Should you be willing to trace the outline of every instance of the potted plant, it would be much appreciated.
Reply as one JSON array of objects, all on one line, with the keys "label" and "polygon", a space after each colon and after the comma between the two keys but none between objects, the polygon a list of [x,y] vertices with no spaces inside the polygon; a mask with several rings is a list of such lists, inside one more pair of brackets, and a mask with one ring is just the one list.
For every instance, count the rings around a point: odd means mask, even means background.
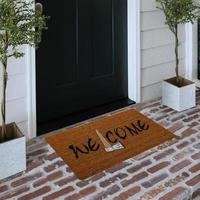
[{"label": "potted plant", "polygon": [[178,111],[182,111],[190,108],[195,106],[196,102],[195,83],[180,76],[179,71],[179,38],[178,31],[179,25],[191,22],[192,24],[199,16],[199,7],[194,0],[156,0],[159,4],[159,8],[164,12],[166,19],[166,23],[174,36],[175,42],[175,51],[176,65],[175,69],[176,77],[171,78],[162,82],[162,101],[163,105],[166,105]]},{"label": "potted plant", "polygon": [[41,33],[43,29],[46,29],[46,17],[42,14],[41,10],[35,10],[34,2],[28,2],[25,0],[1,0],[0,3],[0,59],[2,71],[1,80],[2,78],[2,93],[1,110],[2,124],[0,128],[0,179],[10,176],[26,169],[26,157],[25,138],[15,123],[6,124],[6,89],[8,78],[7,68],[8,66],[8,59],[12,57],[16,58],[16,59],[24,56],[24,53],[18,50],[18,47],[22,45],[29,45],[35,47],[40,39]]}]

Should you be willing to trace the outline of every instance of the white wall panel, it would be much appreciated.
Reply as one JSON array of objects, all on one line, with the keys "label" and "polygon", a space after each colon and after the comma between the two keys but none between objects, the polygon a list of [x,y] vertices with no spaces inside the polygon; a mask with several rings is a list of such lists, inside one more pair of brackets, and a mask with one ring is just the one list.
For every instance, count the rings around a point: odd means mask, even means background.
[{"label": "white wall panel", "polygon": [[[27,135],[28,129],[28,103],[27,78],[28,56],[27,53],[24,57],[19,59],[11,58],[8,61],[8,76],[7,95],[6,116],[7,117],[6,122],[8,123],[12,122],[16,122],[25,135]],[[2,66],[0,63],[0,101],[2,97]],[[25,45],[19,48],[22,52],[26,53],[27,51],[27,46]],[[2,123],[1,116],[0,114],[0,124]]]},{"label": "white wall panel", "polygon": [[[142,31],[141,34],[141,49],[145,49],[152,48],[165,45],[173,44],[175,39],[173,34],[167,27],[165,28],[161,28],[155,29],[148,31]],[[180,41],[181,42],[185,41],[185,34],[183,34],[184,30],[184,27],[180,27],[179,35]]]},{"label": "white wall panel", "polygon": [[[141,0],[141,36],[141,86],[142,84],[141,93],[141,97],[143,102],[154,99],[161,96],[161,84],[162,80],[167,79],[175,75],[174,70],[175,65],[174,42],[174,36],[165,23],[165,17],[162,11],[155,7],[158,6],[155,0]],[[182,24],[179,28],[179,35],[180,41],[179,48],[181,64],[181,75],[185,75],[185,28]]]},{"label": "white wall panel", "polygon": [[[170,62],[174,60],[175,60],[175,56],[174,51],[175,45],[173,44],[169,44],[171,45],[166,45],[153,48],[149,49],[145,49],[141,51],[141,55],[142,59],[141,66],[143,68],[149,67],[160,64]],[[180,59],[183,59],[185,55],[185,47],[183,42],[179,47],[179,53]]]},{"label": "white wall panel", "polygon": [[144,11],[148,12],[157,10],[156,5],[157,7],[157,4],[155,0],[141,0],[141,11]]},{"label": "white wall panel", "polygon": [[[159,82],[163,82],[161,81],[175,76],[175,60],[172,62],[162,64],[147,68],[142,69],[142,87],[146,87],[146,86],[154,84]],[[180,75],[184,75],[185,73],[185,67],[184,60],[180,60],[180,71],[179,69]]]},{"label": "white wall panel", "polygon": [[143,102],[147,102],[151,100],[159,98],[161,94],[161,87],[162,83],[160,82],[152,85],[151,85],[142,88],[142,98]]},{"label": "white wall panel", "polygon": [[[25,98],[26,96],[27,85],[26,80],[26,74],[21,74],[17,75],[13,75],[9,76],[7,84],[7,100],[9,101],[22,98]],[[0,78],[0,89],[2,86],[2,78]],[[2,90],[0,90],[0,98],[2,95]]]},{"label": "white wall panel", "polygon": [[149,30],[154,29],[167,27],[167,25],[165,23],[165,17],[163,13],[158,10],[157,11],[151,12],[144,12],[140,14],[142,14],[141,19],[141,31]]}]

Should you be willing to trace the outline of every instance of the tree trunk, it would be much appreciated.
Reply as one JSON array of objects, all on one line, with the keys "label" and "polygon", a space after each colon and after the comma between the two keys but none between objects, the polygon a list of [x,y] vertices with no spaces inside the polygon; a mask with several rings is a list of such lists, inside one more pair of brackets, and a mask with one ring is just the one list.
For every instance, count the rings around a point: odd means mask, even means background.
[{"label": "tree trunk", "polygon": [[2,130],[1,134],[0,139],[1,142],[5,141],[6,137],[6,91],[8,75],[7,74],[7,61],[2,64],[2,99],[1,106],[2,122]]},{"label": "tree trunk", "polygon": [[175,50],[176,64],[175,70],[176,74],[176,80],[178,85],[182,84],[181,83],[179,73],[179,52],[178,47],[179,47],[178,32],[178,25],[176,25],[175,30]]}]

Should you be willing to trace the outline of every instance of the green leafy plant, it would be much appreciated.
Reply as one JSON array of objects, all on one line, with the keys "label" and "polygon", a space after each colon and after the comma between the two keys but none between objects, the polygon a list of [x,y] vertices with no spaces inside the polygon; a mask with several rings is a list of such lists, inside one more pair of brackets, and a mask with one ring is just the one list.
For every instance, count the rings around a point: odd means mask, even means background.
[{"label": "green leafy plant", "polygon": [[192,24],[199,16],[199,6],[195,0],[156,0],[157,4],[158,2],[159,4],[158,8],[162,10],[164,13],[166,18],[166,22],[165,22],[169,27],[170,31],[171,30],[175,37],[175,48],[176,66],[175,70],[176,74],[176,81],[179,86],[181,86],[181,78],[179,74],[179,48],[178,50],[179,45],[178,28],[180,24],[183,24],[191,22]]},{"label": "green leafy plant", "polygon": [[35,2],[28,2],[25,0],[0,0],[0,61],[2,65],[2,100],[1,104],[2,126],[2,130],[0,136],[0,142],[6,141],[6,91],[8,76],[7,70],[8,64],[8,59],[12,57],[16,58],[16,59],[24,56],[24,53],[19,50],[19,46],[24,45],[28,45],[36,47],[39,41],[41,36],[42,30],[47,29],[46,24],[47,17],[43,15],[40,10],[35,10]]}]

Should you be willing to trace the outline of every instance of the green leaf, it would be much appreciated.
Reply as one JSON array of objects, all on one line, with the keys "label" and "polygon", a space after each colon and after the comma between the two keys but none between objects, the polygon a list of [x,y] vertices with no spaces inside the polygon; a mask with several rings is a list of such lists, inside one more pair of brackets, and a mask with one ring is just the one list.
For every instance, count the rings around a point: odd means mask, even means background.
[{"label": "green leaf", "polygon": [[[35,2],[28,2],[25,0],[1,0],[0,3],[0,61],[5,62],[9,58],[13,56],[15,58],[21,58],[24,54],[16,50],[16,47],[20,46],[25,44],[33,46],[38,46],[39,38],[41,38],[42,32],[47,29],[46,24],[48,17],[44,15],[40,12],[34,10]],[[8,47],[12,47],[13,51],[8,53]]]}]

